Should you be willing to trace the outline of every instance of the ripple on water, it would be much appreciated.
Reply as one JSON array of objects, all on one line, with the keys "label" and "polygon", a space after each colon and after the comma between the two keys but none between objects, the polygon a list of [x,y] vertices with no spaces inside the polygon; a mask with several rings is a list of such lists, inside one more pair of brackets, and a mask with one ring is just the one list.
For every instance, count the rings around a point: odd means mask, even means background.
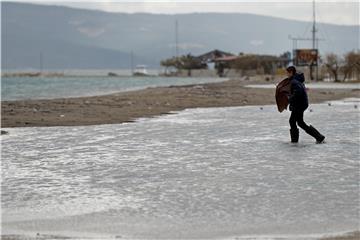
[{"label": "ripple on water", "polygon": [[2,189],[3,229],[31,230],[34,224],[42,231],[52,231],[56,225],[59,231],[74,231],[119,234],[153,237],[186,237],[232,236],[246,234],[296,234],[323,233],[356,229],[359,217],[359,174],[359,110],[353,107],[353,102],[333,102],[330,109],[327,104],[312,105],[313,112],[306,112],[305,119],[327,135],[327,144],[314,144],[314,140],[303,132],[300,133],[300,144],[289,144],[288,113],[278,114],[274,106],[266,106],[260,111],[258,107],[239,107],[184,110],[175,115],[168,115],[150,119],[143,119],[131,124],[76,127],[22,128],[9,129],[10,134],[2,137]]}]

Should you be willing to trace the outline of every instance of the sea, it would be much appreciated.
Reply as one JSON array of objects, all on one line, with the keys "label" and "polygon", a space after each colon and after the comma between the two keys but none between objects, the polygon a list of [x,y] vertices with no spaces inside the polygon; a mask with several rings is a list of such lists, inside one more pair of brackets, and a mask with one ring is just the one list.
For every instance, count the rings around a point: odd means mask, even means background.
[{"label": "sea", "polygon": [[144,89],[150,87],[173,86],[219,82],[227,80],[226,78],[196,77],[164,77],[154,76],[144,77],[122,76],[110,77],[98,75],[84,76],[69,75],[64,77],[1,77],[1,101],[37,99],[49,99],[60,98],[79,97],[103,95],[120,92]]},{"label": "sea", "polygon": [[[119,92],[139,90],[151,87],[178,86],[182,85],[197,84],[220,82],[228,80],[227,78],[207,77],[163,77],[158,75],[162,73],[160,70],[150,69],[148,73],[152,76],[142,77],[135,77],[131,76],[131,70],[108,70],[66,70],[59,72],[65,76],[55,77],[1,77],[1,101],[25,100],[34,99],[53,99],[58,98],[81,97],[105,95]],[[310,89],[360,89],[360,83],[309,83],[305,85]],[[275,88],[275,84],[250,84],[246,87],[253,88]],[[106,76],[109,71],[119,75],[114,77],[110,77]],[[13,73],[18,71],[13,70],[6,73]],[[22,72],[26,72],[24,69]]]},{"label": "sea", "polygon": [[290,143],[288,120],[289,112],[279,113],[274,105],[219,108],[206,108],[190,109],[149,119],[145,118],[132,123],[90,126],[13,128],[5,129],[10,134],[1,136],[2,147],[1,158],[2,180],[1,204],[2,210],[2,234],[21,234],[38,239],[58,239],[62,237],[107,239],[315,239],[359,230],[360,137],[360,98],[312,105],[305,113],[305,121],[314,126],[326,136],[326,144],[316,144],[314,139],[300,129],[300,141],[296,144]]}]

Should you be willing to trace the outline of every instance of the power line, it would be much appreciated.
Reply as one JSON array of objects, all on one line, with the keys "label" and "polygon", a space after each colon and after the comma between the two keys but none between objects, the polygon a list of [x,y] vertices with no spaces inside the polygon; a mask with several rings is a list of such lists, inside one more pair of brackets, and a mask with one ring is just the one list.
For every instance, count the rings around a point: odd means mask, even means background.
[{"label": "power line", "polygon": [[309,29],[312,23],[308,23],[306,29],[302,35],[302,37],[306,37],[305,36]]},{"label": "power line", "polygon": [[[327,44],[329,45],[332,50],[333,48],[334,50],[335,46],[334,42],[331,36],[328,32],[326,26],[326,24],[321,24],[322,28],[323,31],[319,31],[323,36],[324,37],[328,40],[329,40]],[[318,16],[321,22],[325,22],[321,19],[323,19],[321,13],[320,9],[318,9],[317,14],[318,12]]]}]

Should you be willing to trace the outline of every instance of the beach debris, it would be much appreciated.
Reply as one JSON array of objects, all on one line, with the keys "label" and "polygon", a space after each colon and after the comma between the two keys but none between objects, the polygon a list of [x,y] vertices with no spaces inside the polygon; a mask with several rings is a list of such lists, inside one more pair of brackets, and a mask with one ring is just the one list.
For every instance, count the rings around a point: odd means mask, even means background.
[{"label": "beach debris", "polygon": [[309,112],[313,112],[313,109],[309,109]]},{"label": "beach debris", "polygon": [[[53,239],[55,240],[56,239],[71,239],[71,237],[70,237],[59,235],[46,234],[36,233],[36,237],[34,237],[38,240],[42,240]],[[16,239],[18,239],[17,237]],[[23,239],[22,237],[21,239]],[[26,239],[28,239],[27,237]],[[32,237],[31,239],[33,239]]]},{"label": "beach debris", "polygon": [[33,108],[33,112],[38,112],[38,109],[37,108]]},{"label": "beach debris", "polygon": [[9,134],[9,132],[4,130],[1,130],[1,135],[5,135]]},{"label": "beach debris", "polygon": [[87,100],[83,103],[87,104],[90,104],[90,101]]},{"label": "beach debris", "polygon": [[354,105],[354,108],[357,109],[359,107],[356,105]]},{"label": "beach debris", "polygon": [[329,101],[328,106],[331,106],[331,103]]},{"label": "beach debris", "polygon": [[260,107],[260,110],[263,110],[263,107]]},{"label": "beach debris", "polygon": [[65,115],[60,115],[61,118],[65,117]]}]

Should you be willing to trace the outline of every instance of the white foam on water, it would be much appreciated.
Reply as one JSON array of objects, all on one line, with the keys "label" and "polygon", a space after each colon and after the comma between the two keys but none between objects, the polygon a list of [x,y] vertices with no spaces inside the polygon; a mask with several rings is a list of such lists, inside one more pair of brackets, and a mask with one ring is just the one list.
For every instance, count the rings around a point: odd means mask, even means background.
[{"label": "white foam on water", "polygon": [[80,236],[97,235],[139,238],[194,238],[243,239],[249,236],[253,239],[293,239],[310,238],[332,233],[352,231],[358,229],[359,211],[359,130],[360,110],[354,107],[360,99],[347,99],[343,101],[311,105],[312,112],[305,112],[305,121],[317,127],[326,137],[326,144],[315,144],[313,139],[300,130],[300,142],[296,144],[289,143],[288,112],[279,114],[274,106],[254,106],[221,108],[189,109],[174,114],[148,119],[140,119],[135,123],[76,127],[20,128],[5,129],[11,133],[2,137],[2,231],[8,233],[33,232],[44,232],[69,234],[75,232]]}]

